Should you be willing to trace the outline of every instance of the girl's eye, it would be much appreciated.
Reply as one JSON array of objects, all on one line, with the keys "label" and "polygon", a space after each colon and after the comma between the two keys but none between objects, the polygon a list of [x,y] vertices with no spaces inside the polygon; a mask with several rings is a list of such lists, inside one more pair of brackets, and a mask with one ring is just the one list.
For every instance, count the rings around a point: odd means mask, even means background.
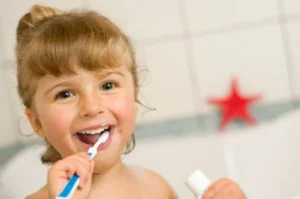
[{"label": "girl's eye", "polygon": [[71,92],[67,90],[63,91],[62,91],[57,94],[56,98],[59,99],[63,99],[73,96],[72,92]]},{"label": "girl's eye", "polygon": [[115,84],[111,82],[108,82],[102,85],[102,87],[103,90],[108,90],[112,89],[116,87],[116,84]]}]

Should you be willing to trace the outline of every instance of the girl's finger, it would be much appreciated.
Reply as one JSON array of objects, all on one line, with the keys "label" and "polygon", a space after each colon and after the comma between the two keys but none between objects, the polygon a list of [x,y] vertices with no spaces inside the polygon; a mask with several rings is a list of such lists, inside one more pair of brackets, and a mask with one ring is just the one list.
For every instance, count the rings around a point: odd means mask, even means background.
[{"label": "girl's finger", "polygon": [[75,173],[80,177],[80,186],[84,186],[87,180],[91,175],[92,167],[92,163],[89,158],[88,156],[82,156],[78,155],[80,156],[72,157],[70,156],[63,160],[58,161],[49,171],[49,174],[55,173],[57,174],[52,177],[54,177],[58,175],[63,178],[67,178],[66,180],[70,179]]},{"label": "girl's finger", "polygon": [[209,199],[213,198],[213,196],[217,195],[220,190],[222,190],[226,185],[230,183],[230,181],[224,178],[221,179],[215,182],[211,185],[209,187],[206,191],[202,198],[205,199]]}]

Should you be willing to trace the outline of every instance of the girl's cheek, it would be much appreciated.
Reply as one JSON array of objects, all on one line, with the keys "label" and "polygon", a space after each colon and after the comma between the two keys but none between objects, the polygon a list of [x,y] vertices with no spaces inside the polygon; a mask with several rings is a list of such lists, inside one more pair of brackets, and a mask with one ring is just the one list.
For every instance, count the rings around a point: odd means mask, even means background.
[{"label": "girl's cheek", "polygon": [[41,118],[44,120],[41,120],[43,129],[48,136],[59,136],[61,131],[67,130],[66,129],[68,124],[71,122],[70,119],[69,115],[65,114],[65,113],[61,111],[59,112],[48,112],[48,114],[46,113],[48,115],[44,115],[44,118]]},{"label": "girl's cheek", "polygon": [[126,96],[116,98],[110,101],[108,106],[109,106],[112,112],[114,112],[115,115],[119,115],[117,116],[123,118],[131,117],[135,115],[135,102],[133,98],[125,95]]}]

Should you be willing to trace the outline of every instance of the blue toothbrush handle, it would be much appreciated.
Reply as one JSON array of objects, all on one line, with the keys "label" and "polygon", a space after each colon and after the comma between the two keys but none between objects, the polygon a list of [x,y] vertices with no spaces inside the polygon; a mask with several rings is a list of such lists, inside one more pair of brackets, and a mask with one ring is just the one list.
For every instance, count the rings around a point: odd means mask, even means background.
[{"label": "blue toothbrush handle", "polygon": [[[62,191],[56,198],[57,199],[70,199],[74,192],[77,188],[79,184],[79,179],[80,179],[78,175],[75,173],[72,177],[68,182]],[[91,150],[91,152],[88,152],[88,154],[92,159],[95,155],[95,151],[94,154]]]},{"label": "blue toothbrush handle", "polygon": [[58,199],[70,199],[74,192],[77,188],[79,184],[79,176],[76,174],[74,174],[70,180],[68,182],[61,193],[55,198]]}]

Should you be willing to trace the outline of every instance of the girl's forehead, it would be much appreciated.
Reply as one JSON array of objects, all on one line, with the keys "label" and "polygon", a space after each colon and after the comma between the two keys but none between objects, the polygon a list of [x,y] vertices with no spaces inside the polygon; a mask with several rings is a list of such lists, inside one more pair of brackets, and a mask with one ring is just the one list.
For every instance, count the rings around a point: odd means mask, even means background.
[{"label": "girl's forehead", "polygon": [[100,67],[97,69],[92,69],[94,70],[88,69],[86,67],[78,65],[74,65],[72,68],[72,72],[67,72],[63,73],[57,77],[61,77],[70,76],[79,75],[83,72],[87,72],[91,74],[99,77],[108,75],[109,74],[117,73],[121,73],[125,75],[128,74],[130,74],[129,68],[127,66],[123,65],[116,67],[108,67],[110,66],[104,67]]}]

